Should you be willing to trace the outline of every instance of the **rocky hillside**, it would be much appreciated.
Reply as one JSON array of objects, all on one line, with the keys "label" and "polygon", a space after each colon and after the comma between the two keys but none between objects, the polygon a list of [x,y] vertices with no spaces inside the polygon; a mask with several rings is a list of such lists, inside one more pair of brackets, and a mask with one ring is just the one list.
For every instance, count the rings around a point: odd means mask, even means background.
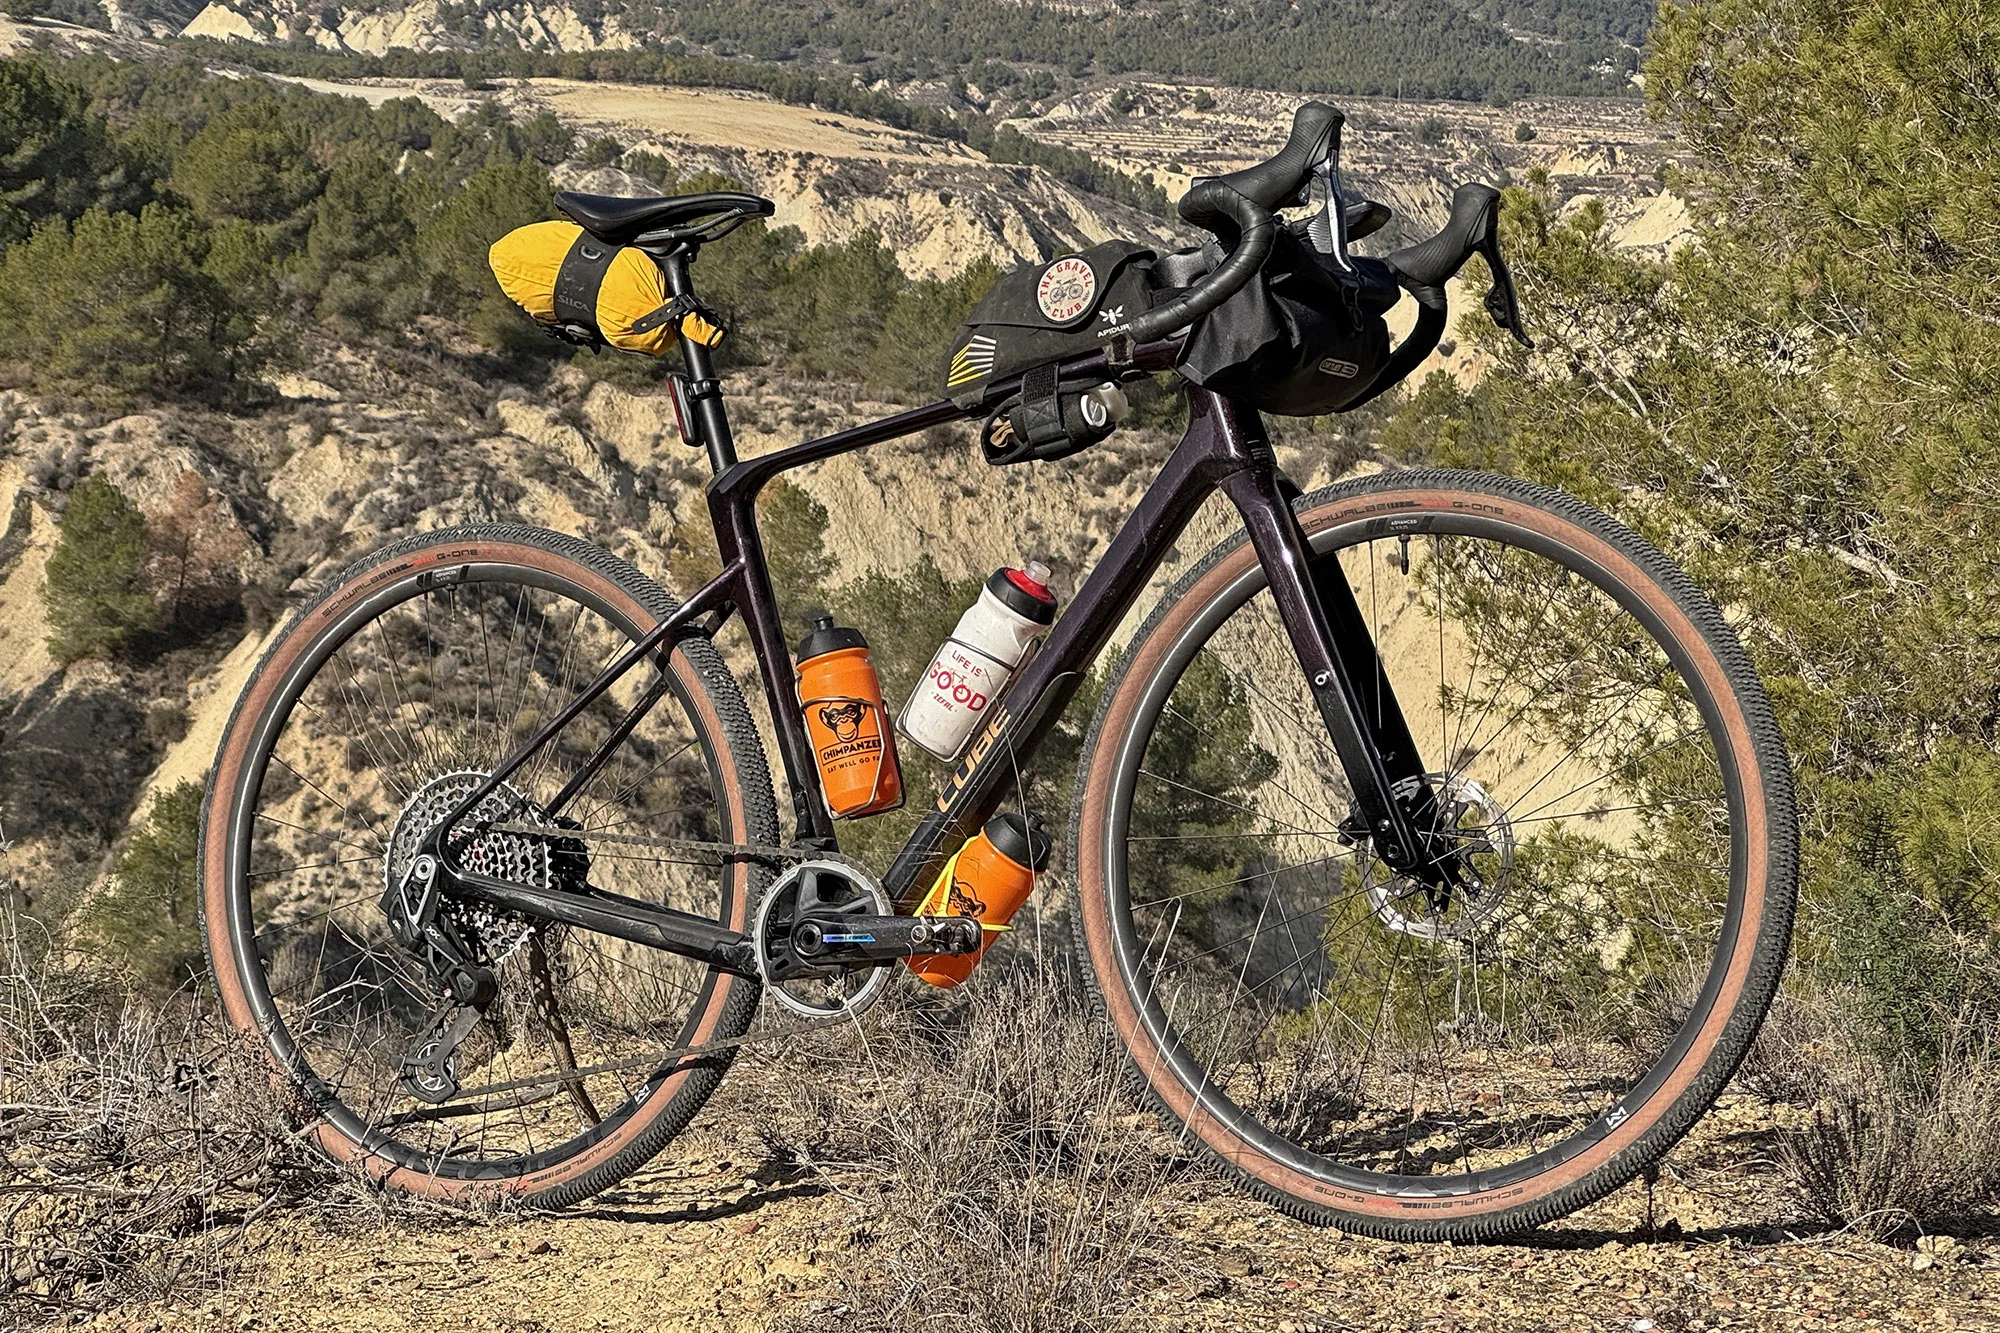
[{"label": "rocky hillside", "polygon": [[[1503,107],[1327,94],[1348,116],[1343,141],[1344,181],[1348,189],[1390,205],[1397,217],[1365,247],[1374,252],[1431,233],[1444,221],[1451,185],[1472,179],[1501,185],[1544,170],[1561,195],[1594,197],[1609,204],[1623,244],[1645,247],[1666,245],[1685,231],[1686,208],[1662,183],[1674,146],[1637,102],[1605,99],[1527,98]],[[1176,198],[1194,177],[1231,170],[1265,158],[1282,146],[1302,95],[1134,80],[1037,105],[1008,123],[1035,140],[1081,151],[1126,170],[1149,172]]]},{"label": "rocky hillside", "polygon": [[484,6],[468,14],[456,14],[436,0],[417,0],[411,4],[345,8],[299,4],[228,4],[211,0],[180,30],[180,35],[265,44],[307,42],[326,50],[378,55],[395,48],[419,50],[462,49],[495,43],[561,52],[634,49],[642,38],[625,28],[616,14],[587,20],[575,6],[552,3]]}]

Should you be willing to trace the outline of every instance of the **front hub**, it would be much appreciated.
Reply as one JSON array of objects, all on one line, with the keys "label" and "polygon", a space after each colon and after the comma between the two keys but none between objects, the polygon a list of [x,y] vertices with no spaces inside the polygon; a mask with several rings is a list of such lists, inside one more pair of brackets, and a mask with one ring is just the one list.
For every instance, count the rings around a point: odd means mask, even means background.
[{"label": "front hub", "polygon": [[1515,839],[1503,805],[1478,782],[1462,775],[1434,773],[1397,782],[1391,794],[1403,807],[1422,854],[1422,864],[1409,871],[1395,871],[1370,854],[1366,838],[1361,840],[1364,887],[1376,918],[1387,928],[1423,940],[1463,940],[1477,937],[1497,916],[1511,882],[1515,856]]}]

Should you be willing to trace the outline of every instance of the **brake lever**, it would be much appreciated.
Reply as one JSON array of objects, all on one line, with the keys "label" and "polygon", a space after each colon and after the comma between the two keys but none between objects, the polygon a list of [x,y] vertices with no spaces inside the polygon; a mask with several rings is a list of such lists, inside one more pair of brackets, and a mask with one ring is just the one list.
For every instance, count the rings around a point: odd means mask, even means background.
[{"label": "brake lever", "polygon": [[1339,169],[1336,157],[1330,153],[1313,171],[1324,188],[1324,200],[1320,213],[1308,224],[1308,239],[1317,252],[1331,256],[1342,270],[1352,273],[1355,268],[1348,254],[1349,237],[1345,202],[1339,181]]},{"label": "brake lever", "polygon": [[1501,254],[1498,242],[1497,225],[1487,230],[1477,249],[1488,266],[1494,284],[1484,296],[1485,309],[1496,325],[1509,333],[1524,348],[1533,349],[1535,345],[1523,328],[1517,295],[1510,269]]}]

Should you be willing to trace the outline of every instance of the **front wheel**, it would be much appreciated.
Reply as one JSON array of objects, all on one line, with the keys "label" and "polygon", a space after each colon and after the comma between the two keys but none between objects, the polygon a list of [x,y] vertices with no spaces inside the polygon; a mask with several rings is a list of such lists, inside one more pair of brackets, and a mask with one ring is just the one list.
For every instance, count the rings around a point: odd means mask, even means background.
[{"label": "front wheel", "polygon": [[[1401,792],[1453,869],[1420,882],[1376,860],[1254,554],[1242,536],[1214,551],[1170,591],[1129,645],[1103,697],[1081,761],[1073,828],[1079,949],[1145,1092],[1256,1193],[1304,1219],[1397,1239],[1483,1239],[1539,1225],[1603,1196],[1664,1154],[1714,1100],[1751,1043],[1783,970],[1795,897],[1796,834],[1788,760],[1754,668],[1716,609],[1658,550],[1605,516],[1549,488],[1472,472],[1406,471],[1340,484],[1296,504],[1314,554],[1345,572],[1422,761]],[[1363,708],[1380,686],[1362,677]]]}]

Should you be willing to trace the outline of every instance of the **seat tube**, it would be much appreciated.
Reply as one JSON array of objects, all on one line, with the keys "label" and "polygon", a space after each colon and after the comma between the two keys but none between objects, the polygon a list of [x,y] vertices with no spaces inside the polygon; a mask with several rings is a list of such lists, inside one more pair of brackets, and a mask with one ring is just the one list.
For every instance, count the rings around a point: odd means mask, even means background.
[{"label": "seat tube", "polygon": [[1393,869],[1418,865],[1419,849],[1406,814],[1392,797],[1392,777],[1386,760],[1396,762],[1399,770],[1415,760],[1414,754],[1386,756],[1372,729],[1363,723],[1368,714],[1315,583],[1312,554],[1286,496],[1286,485],[1260,433],[1247,452],[1247,465],[1224,478],[1221,487],[1242,515],[1250,541],[1267,575],[1273,599],[1337,755],[1352,786],[1358,812],[1365,818],[1378,856]]},{"label": "seat tube", "polygon": [[[718,474],[736,463],[737,457],[711,350],[682,333],[679,340],[689,378],[689,394],[713,473]],[[659,259],[669,295],[675,297],[692,294],[689,250],[681,249]]]}]

